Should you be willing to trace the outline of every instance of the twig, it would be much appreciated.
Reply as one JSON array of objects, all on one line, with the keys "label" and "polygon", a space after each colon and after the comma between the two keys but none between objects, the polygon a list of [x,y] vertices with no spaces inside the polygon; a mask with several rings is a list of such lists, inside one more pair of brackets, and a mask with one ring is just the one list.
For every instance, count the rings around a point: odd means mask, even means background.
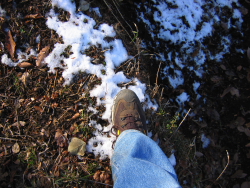
[{"label": "twig", "polygon": [[116,19],[121,25],[124,30],[127,34],[132,41],[133,39],[132,38],[126,29],[121,23],[114,13],[112,9],[108,4],[106,1],[107,0],[104,0],[104,1],[106,5],[111,11],[111,12]]},{"label": "twig", "polygon": [[158,76],[160,68],[162,62],[160,62],[157,73],[156,78],[156,85],[158,85]]},{"label": "twig", "polygon": [[179,129],[182,124],[191,110],[191,108],[190,108],[183,119],[180,123],[178,127],[174,132],[169,139],[170,140],[173,136]]},{"label": "twig", "polygon": [[227,159],[228,159],[227,163],[225,167],[221,173],[215,181],[215,182],[220,178],[227,168],[229,164],[230,158],[228,151],[226,150],[227,155]]},{"label": "twig", "polygon": [[21,140],[9,138],[0,137],[0,139],[6,140],[19,141]]},{"label": "twig", "polygon": [[121,13],[116,3],[116,1],[113,1],[114,4],[117,10],[127,25],[130,27],[131,31],[133,31],[132,27],[131,27]]}]

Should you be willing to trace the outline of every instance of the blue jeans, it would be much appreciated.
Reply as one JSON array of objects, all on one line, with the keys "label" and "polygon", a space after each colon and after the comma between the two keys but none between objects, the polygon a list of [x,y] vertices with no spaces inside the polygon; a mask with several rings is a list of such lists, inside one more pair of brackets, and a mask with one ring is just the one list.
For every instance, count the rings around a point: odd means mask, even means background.
[{"label": "blue jeans", "polygon": [[173,167],[164,153],[156,143],[151,139],[137,130],[126,130],[119,136],[116,142],[113,157],[112,155],[111,162],[114,185],[115,188],[153,188],[157,187],[162,188],[177,188],[181,187],[178,182],[177,176]]}]

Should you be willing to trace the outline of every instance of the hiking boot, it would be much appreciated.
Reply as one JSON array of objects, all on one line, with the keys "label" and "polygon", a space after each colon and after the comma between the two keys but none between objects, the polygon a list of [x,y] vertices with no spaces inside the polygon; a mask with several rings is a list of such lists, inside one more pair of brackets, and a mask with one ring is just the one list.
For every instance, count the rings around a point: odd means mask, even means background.
[{"label": "hiking boot", "polygon": [[112,109],[112,118],[113,128],[117,130],[117,135],[120,135],[124,130],[133,129],[138,130],[144,133],[145,134],[147,134],[145,115],[139,100],[137,96],[133,91],[128,89],[124,89],[119,92],[115,98],[114,103]]}]

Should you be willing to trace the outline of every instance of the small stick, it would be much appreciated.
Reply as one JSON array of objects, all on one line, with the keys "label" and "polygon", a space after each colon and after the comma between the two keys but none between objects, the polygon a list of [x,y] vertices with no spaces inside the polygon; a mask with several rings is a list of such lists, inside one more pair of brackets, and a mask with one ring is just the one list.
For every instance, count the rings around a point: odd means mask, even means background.
[{"label": "small stick", "polygon": [[175,131],[171,136],[169,139],[169,141],[176,132],[177,132],[184,121],[191,110],[191,108],[190,108],[183,119],[180,123],[178,127]]},{"label": "small stick", "polygon": [[215,181],[215,182],[220,178],[227,168],[229,164],[230,158],[228,151],[226,150],[227,155],[227,159],[228,159],[227,163],[225,167],[221,173]]},{"label": "small stick", "polygon": [[160,68],[162,62],[160,62],[157,73],[156,78],[156,85],[158,85],[158,76]]},{"label": "small stick", "polygon": [[0,138],[1,139],[6,140],[19,141],[18,139],[7,138],[1,137]]}]

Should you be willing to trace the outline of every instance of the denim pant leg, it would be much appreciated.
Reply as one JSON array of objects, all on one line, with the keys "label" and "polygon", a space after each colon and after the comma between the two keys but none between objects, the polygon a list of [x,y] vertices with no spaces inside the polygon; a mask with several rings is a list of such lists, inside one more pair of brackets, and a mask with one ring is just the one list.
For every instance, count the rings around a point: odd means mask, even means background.
[{"label": "denim pant leg", "polygon": [[178,182],[177,176],[173,167],[164,153],[156,143],[151,139],[137,130],[126,130],[119,136],[116,142],[113,157],[112,155],[111,161],[112,171],[113,175],[114,187],[119,188],[153,188],[157,187],[162,188],[174,188],[181,187]]}]

